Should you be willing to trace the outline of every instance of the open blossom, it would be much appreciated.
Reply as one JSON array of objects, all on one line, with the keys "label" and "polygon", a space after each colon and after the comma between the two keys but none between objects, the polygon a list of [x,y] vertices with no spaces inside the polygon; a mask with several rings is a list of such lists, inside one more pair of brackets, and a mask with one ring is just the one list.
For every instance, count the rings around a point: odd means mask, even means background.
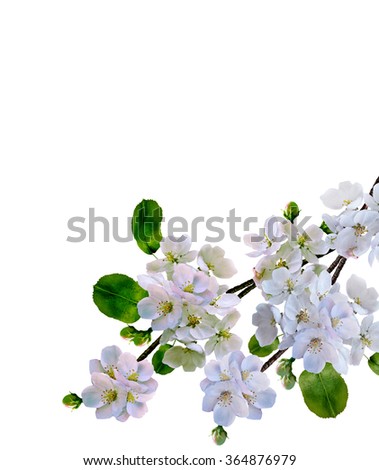
[{"label": "open blossom", "polygon": [[352,345],[351,352],[351,363],[354,365],[359,365],[362,359],[366,347],[375,352],[379,352],[379,322],[373,322],[373,315],[368,315],[363,318],[361,325],[359,337],[353,339],[351,345]]},{"label": "open blossom", "polygon": [[314,273],[310,270],[306,270],[304,273],[295,275],[291,274],[285,267],[276,269],[272,273],[272,279],[263,281],[262,284],[262,288],[266,295],[270,303],[277,305],[281,303],[292,293],[296,295],[300,294],[304,289],[310,285],[314,277]]},{"label": "open blossom", "polygon": [[187,263],[193,261],[196,257],[198,251],[189,251],[192,243],[191,238],[187,236],[188,237],[182,237],[178,240],[168,237],[164,238],[160,243],[160,247],[165,257],[162,259],[155,260],[147,264],[147,272],[160,272],[165,271],[171,274],[175,265],[181,263]]},{"label": "open blossom", "polygon": [[174,346],[166,351],[163,360],[163,362],[173,368],[177,368],[182,366],[184,371],[190,372],[195,370],[196,368],[200,368],[204,367],[206,360],[205,353],[202,347],[194,342],[186,344],[184,347],[178,346]]},{"label": "open blossom", "polygon": [[204,306],[205,310],[209,313],[215,315],[219,315],[223,316],[240,303],[241,299],[239,298],[237,294],[231,294],[223,293],[214,298],[209,304]]},{"label": "open blossom", "polygon": [[221,278],[229,278],[233,276],[237,271],[232,260],[225,257],[225,251],[221,248],[217,246],[213,247],[208,244],[202,247],[198,255],[198,262],[199,266],[202,271],[207,273],[212,272],[216,277]]},{"label": "open blossom", "polygon": [[311,302],[309,296],[305,293],[303,293],[298,296],[291,294],[288,298],[285,305],[283,321],[283,329],[284,333],[291,335],[306,328],[313,328],[317,327],[319,320],[318,308]]},{"label": "open blossom", "polygon": [[106,374],[95,372],[91,374],[92,386],[85,388],[82,393],[82,397],[84,406],[96,408],[96,417],[101,419],[120,416],[123,412],[126,401],[126,392],[123,388],[120,383],[112,379]]},{"label": "open blossom", "polygon": [[279,323],[281,319],[281,314],[279,310],[274,306],[266,303],[262,303],[257,306],[256,311],[252,317],[252,324],[258,327],[255,335],[257,339],[260,346],[266,346],[270,344],[274,341],[277,336],[278,332],[277,323]]},{"label": "open blossom", "polygon": [[216,333],[214,327],[218,320],[218,318],[207,313],[204,308],[196,305],[188,305],[184,307],[183,312],[182,320],[179,327],[175,330],[175,337],[180,341],[185,342],[189,342],[201,340],[209,338]]},{"label": "open blossom", "polygon": [[182,302],[179,296],[171,292],[167,292],[167,290],[162,287],[155,285],[150,285],[148,288],[149,296],[142,299],[137,306],[139,315],[143,318],[152,320],[152,330],[164,330],[169,328],[173,328],[179,324],[182,316]]},{"label": "open blossom", "polygon": [[295,225],[291,223],[287,223],[284,227],[285,232],[286,232],[291,246],[296,249],[300,250],[301,254],[309,262],[314,263],[318,263],[318,259],[316,255],[322,255],[326,254],[329,248],[328,245],[323,238],[325,234],[317,225],[311,225],[304,230],[299,231]]},{"label": "open blossom", "polygon": [[355,313],[364,315],[368,314],[373,313],[379,309],[378,295],[379,295],[375,288],[372,287],[368,288],[365,280],[353,274],[348,280],[346,285],[347,293],[349,297],[352,301],[352,306]]},{"label": "open blossom", "polygon": [[273,254],[279,250],[282,242],[285,238],[283,231],[283,219],[273,216],[266,220],[264,232],[263,234],[246,234],[244,237],[244,243],[254,250],[246,255],[253,257],[265,256]]},{"label": "open blossom", "polygon": [[218,360],[230,352],[239,350],[242,345],[242,339],[229,331],[233,328],[241,316],[238,311],[234,310],[227,314],[224,318],[215,324],[215,329],[216,333],[209,339],[205,345],[205,351],[207,355],[211,354],[213,350]]},{"label": "open blossom", "polygon": [[269,386],[269,381],[266,375],[260,371],[263,363],[255,356],[247,356],[246,359],[242,353],[231,352],[220,361],[211,361],[205,368],[206,379],[202,381],[201,387],[205,394],[203,401],[203,410],[209,412],[213,412],[214,419],[217,424],[224,426],[228,426],[232,424],[236,417],[245,417],[249,419],[260,419],[262,415],[262,408],[269,408],[273,406],[275,402],[276,396],[275,392]]},{"label": "open blossom", "polygon": [[324,368],[326,363],[329,362],[333,365],[337,364],[338,358],[337,351],[332,339],[324,329],[316,328],[312,328],[308,329],[305,329],[296,335],[294,344],[292,348],[292,356],[297,359],[303,358],[304,368],[308,371],[314,373],[320,373]]},{"label": "open blossom", "polygon": [[121,357],[122,352],[120,348],[114,345],[103,348],[100,360],[96,359],[91,359],[89,365],[90,373],[97,372],[104,373],[108,375],[113,379],[115,379],[115,372],[120,355]]},{"label": "open blossom", "polygon": [[367,204],[368,208],[375,211],[379,211],[379,184],[376,184],[373,188],[373,192],[372,196],[369,194],[365,195],[365,203]]},{"label": "open blossom", "polygon": [[320,197],[326,207],[337,210],[342,208],[351,209],[355,209],[359,207],[362,202],[363,198],[363,190],[362,186],[358,183],[352,183],[348,181],[340,182],[338,189],[329,189]]},{"label": "open blossom", "polygon": [[197,270],[190,266],[182,264],[174,267],[174,272],[172,277],[173,283],[173,291],[185,301],[195,304],[208,304],[214,297],[218,289],[218,284],[214,282],[214,278],[210,278],[207,274]]},{"label": "open blossom", "polygon": [[362,211],[349,212],[341,216],[341,223],[345,226],[339,233],[335,243],[336,250],[341,255],[345,257],[358,257],[368,251],[370,247],[373,235],[377,233],[379,229],[379,213],[367,210],[360,210]]},{"label": "open blossom", "polygon": [[319,306],[321,320],[330,332],[332,330],[337,336],[343,340],[347,340],[358,335],[359,331],[359,325],[352,308],[350,304],[346,302],[334,302],[332,295],[322,300]]}]

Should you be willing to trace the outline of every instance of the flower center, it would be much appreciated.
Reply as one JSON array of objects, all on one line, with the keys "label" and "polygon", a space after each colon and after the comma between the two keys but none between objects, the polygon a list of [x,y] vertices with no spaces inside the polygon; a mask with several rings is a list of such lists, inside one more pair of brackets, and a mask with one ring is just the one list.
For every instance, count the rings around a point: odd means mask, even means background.
[{"label": "flower center", "polygon": [[129,376],[127,378],[128,380],[137,382],[139,377],[139,374],[133,369],[131,369],[130,372]]},{"label": "flower center", "polygon": [[243,393],[243,396],[248,403],[250,405],[254,405],[257,399],[257,394],[255,392],[251,392],[251,395],[250,395]]},{"label": "flower center", "polygon": [[302,248],[304,247],[307,240],[307,237],[304,235],[300,235],[297,240],[298,245]]},{"label": "flower center", "polygon": [[342,323],[341,319],[337,317],[332,317],[331,320],[332,327],[335,328],[339,327]]},{"label": "flower center", "polygon": [[221,406],[226,407],[231,405],[232,401],[232,395],[230,391],[225,391],[221,393],[218,399],[218,404]]},{"label": "flower center", "polygon": [[319,338],[314,338],[309,342],[308,347],[308,352],[317,354],[321,352],[323,344],[322,340]]},{"label": "flower center", "polygon": [[231,378],[226,370],[225,370],[221,372],[220,373],[219,378],[220,376],[220,381],[227,381],[231,379]]},{"label": "flower center", "polygon": [[168,252],[167,254],[166,252],[166,260],[172,263],[178,263],[178,259],[172,252]]},{"label": "flower center", "polygon": [[232,335],[229,330],[221,330],[218,334],[219,337],[225,339],[229,339]]},{"label": "flower center", "polygon": [[249,380],[251,374],[250,371],[246,370],[242,371],[242,375],[241,373],[243,381],[245,381]]},{"label": "flower center", "polygon": [[215,268],[214,264],[210,263],[206,263],[207,266],[210,271],[213,271]]},{"label": "flower center", "polygon": [[127,402],[131,403],[135,403],[137,397],[132,393],[134,392],[128,391],[126,399]]},{"label": "flower center", "polygon": [[276,266],[277,268],[284,267],[288,268],[287,261],[282,258],[281,258],[276,262]]},{"label": "flower center", "polygon": [[194,291],[194,285],[188,281],[187,284],[183,285],[183,286],[182,290],[187,293],[193,293]]},{"label": "flower center", "polygon": [[362,334],[360,336],[361,338],[361,342],[363,346],[365,346],[370,347],[372,343],[372,342],[366,335]]},{"label": "flower center", "polygon": [[345,206],[349,206],[347,205],[351,204],[352,200],[346,199],[344,201],[343,199],[343,203]]},{"label": "flower center", "polygon": [[158,309],[157,309],[159,313],[164,315],[165,316],[173,311],[173,303],[169,301],[163,301],[165,302],[160,302],[158,305]]},{"label": "flower center", "polygon": [[358,305],[362,304],[361,303],[361,299],[358,297],[357,296],[354,300],[354,302]]},{"label": "flower center", "polygon": [[201,317],[200,317],[193,315],[188,315],[188,322],[187,326],[194,328],[195,327],[201,322]]},{"label": "flower center", "polygon": [[356,237],[365,235],[368,231],[366,227],[358,223],[357,225],[353,226],[353,227],[355,230],[355,235],[358,236]]},{"label": "flower center", "polygon": [[296,316],[297,322],[299,323],[303,322],[304,323],[308,323],[310,318],[309,319],[309,315],[307,309],[305,308],[306,309],[301,309],[297,315]]},{"label": "flower center", "polygon": [[117,371],[117,368],[116,367],[112,365],[108,365],[108,366],[104,368],[105,371],[107,375],[111,378],[115,380],[116,379],[115,374],[115,368]]},{"label": "flower center", "polygon": [[294,289],[295,285],[292,279],[288,279],[286,282],[289,293],[290,292]]},{"label": "flower center", "polygon": [[101,398],[104,404],[109,404],[113,402],[117,399],[117,391],[113,389],[108,389],[104,390],[101,396]]}]

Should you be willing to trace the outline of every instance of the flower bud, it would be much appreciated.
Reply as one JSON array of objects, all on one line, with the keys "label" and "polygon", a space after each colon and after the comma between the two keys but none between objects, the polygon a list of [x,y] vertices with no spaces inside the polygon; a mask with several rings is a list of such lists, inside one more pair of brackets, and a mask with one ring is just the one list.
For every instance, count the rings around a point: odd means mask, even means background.
[{"label": "flower bud", "polygon": [[136,346],[141,346],[150,342],[151,340],[151,335],[152,329],[150,328],[147,330],[138,330],[134,327],[129,325],[121,330],[120,334],[124,339],[128,339],[133,342]]},{"label": "flower bud", "polygon": [[285,389],[288,390],[292,389],[295,385],[296,383],[296,379],[295,375],[291,373],[291,374],[288,375],[282,378],[282,383]]},{"label": "flower bud", "polygon": [[74,410],[74,409],[78,409],[82,403],[82,398],[77,395],[78,394],[72,393],[70,393],[64,397],[62,401],[62,402],[65,406]]},{"label": "flower bud", "polygon": [[223,445],[225,442],[228,436],[226,431],[225,430],[222,426],[218,426],[212,430],[212,438],[216,445]]},{"label": "flower bud", "polygon": [[284,210],[283,212],[283,216],[292,223],[300,213],[300,210],[298,206],[295,202],[291,201],[286,205]]}]

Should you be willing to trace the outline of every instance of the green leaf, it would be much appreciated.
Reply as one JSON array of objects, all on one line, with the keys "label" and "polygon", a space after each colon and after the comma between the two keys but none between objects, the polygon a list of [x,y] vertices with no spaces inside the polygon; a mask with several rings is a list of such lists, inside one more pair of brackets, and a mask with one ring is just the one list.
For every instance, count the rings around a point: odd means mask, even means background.
[{"label": "green leaf", "polygon": [[165,375],[171,373],[174,369],[167,365],[162,362],[164,357],[165,352],[171,348],[172,348],[172,346],[168,344],[160,346],[160,347],[153,356],[152,360],[152,364],[154,368],[155,372],[161,375]]},{"label": "green leaf", "polygon": [[277,337],[272,344],[262,347],[259,344],[258,340],[257,340],[255,335],[253,336],[252,336],[248,344],[248,348],[251,354],[255,355],[259,357],[264,357],[269,355],[278,348],[279,344],[279,341]]},{"label": "green leaf", "polygon": [[123,274],[113,274],[103,276],[94,286],[93,295],[93,299],[99,310],[107,316],[127,323],[133,323],[140,318],[138,312],[137,305],[139,301],[148,295],[146,291],[140,287],[138,283],[131,278]]},{"label": "green leaf", "polygon": [[371,369],[375,374],[379,375],[379,353],[375,353],[369,358],[368,363],[368,364]]},{"label": "green leaf", "polygon": [[162,234],[160,229],[163,216],[162,208],[153,200],[142,200],[136,207],[133,214],[132,223],[132,231],[135,239],[140,249],[147,254],[153,254],[159,249],[162,238]]},{"label": "green leaf", "polygon": [[307,371],[303,371],[299,378],[299,383],[305,403],[310,410],[318,416],[324,418],[334,418],[344,410],[346,406],[348,398],[348,391],[347,386],[343,378],[335,370],[331,364],[327,363],[321,373],[314,374]]}]

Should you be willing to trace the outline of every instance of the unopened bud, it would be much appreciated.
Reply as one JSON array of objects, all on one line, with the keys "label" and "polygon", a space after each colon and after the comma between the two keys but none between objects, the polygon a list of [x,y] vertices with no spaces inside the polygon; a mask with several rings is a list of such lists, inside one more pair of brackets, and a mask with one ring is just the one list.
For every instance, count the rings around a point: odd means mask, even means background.
[{"label": "unopened bud", "polygon": [[300,213],[300,211],[299,207],[295,202],[291,201],[285,207],[283,214],[284,217],[291,222],[293,222]]},{"label": "unopened bud", "polygon": [[218,426],[212,430],[212,437],[215,444],[219,445],[223,445],[225,442],[228,436],[226,431],[225,430],[222,426]]},{"label": "unopened bud", "polygon": [[82,403],[82,398],[77,395],[78,394],[72,393],[70,393],[64,397],[62,401],[65,406],[74,410],[74,409],[78,409]]}]

